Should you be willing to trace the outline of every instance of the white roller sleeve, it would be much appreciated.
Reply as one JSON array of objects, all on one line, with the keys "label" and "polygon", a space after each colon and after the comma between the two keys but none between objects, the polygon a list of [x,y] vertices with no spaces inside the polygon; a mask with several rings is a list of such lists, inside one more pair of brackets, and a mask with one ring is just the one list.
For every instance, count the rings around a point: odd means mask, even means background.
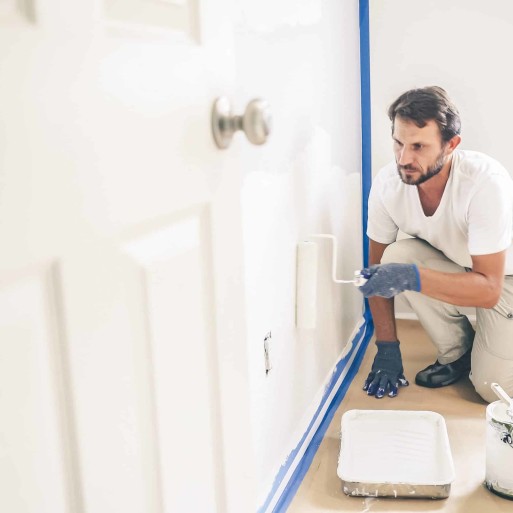
[{"label": "white roller sleeve", "polygon": [[297,251],[297,266],[296,289],[296,327],[304,329],[314,329],[316,326],[317,310],[317,285],[318,263],[318,248],[316,243],[308,241],[304,241],[298,244]]}]

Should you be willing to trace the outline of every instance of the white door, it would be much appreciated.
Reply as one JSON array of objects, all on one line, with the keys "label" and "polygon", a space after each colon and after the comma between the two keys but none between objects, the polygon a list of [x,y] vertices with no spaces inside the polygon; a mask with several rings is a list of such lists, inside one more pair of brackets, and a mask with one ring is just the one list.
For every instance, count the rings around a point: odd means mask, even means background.
[{"label": "white door", "polygon": [[254,511],[245,344],[237,145],[224,152],[215,148],[210,133],[210,108],[215,97],[233,91],[234,73],[228,1],[168,0],[0,0],[0,511],[7,513],[216,513]]}]

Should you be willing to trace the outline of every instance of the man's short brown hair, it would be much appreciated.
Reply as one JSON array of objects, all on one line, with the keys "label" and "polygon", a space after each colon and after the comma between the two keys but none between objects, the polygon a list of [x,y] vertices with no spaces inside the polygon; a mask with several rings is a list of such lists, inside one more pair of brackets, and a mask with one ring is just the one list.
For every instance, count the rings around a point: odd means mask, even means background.
[{"label": "man's short brown hair", "polygon": [[434,120],[437,124],[440,130],[443,142],[445,143],[461,132],[461,123],[459,113],[457,109],[448,96],[445,90],[437,86],[432,86],[428,87],[420,88],[410,90],[402,94],[388,109],[388,115],[392,123],[392,130],[393,132],[395,118],[398,116],[403,119],[412,121],[420,128],[424,127],[429,120]]}]

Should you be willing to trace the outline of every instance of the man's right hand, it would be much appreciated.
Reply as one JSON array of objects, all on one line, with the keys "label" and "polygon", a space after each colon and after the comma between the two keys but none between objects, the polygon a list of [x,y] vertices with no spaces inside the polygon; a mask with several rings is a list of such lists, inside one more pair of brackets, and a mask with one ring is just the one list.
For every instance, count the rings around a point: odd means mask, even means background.
[{"label": "man's right hand", "polygon": [[367,395],[375,395],[376,398],[382,398],[388,390],[388,397],[394,397],[398,395],[398,386],[408,386],[409,384],[404,375],[401,353],[399,346],[399,341],[388,342],[384,341],[376,341],[377,351],[371,370],[363,386],[363,390],[367,391]]}]

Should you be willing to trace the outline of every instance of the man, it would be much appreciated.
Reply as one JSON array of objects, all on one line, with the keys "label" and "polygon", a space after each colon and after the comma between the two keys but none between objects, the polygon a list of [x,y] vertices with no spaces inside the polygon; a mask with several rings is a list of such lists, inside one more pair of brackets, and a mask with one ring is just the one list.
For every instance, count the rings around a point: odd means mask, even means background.
[{"label": "man", "polygon": [[[439,352],[436,362],[416,374],[416,385],[433,388],[450,385],[468,373],[477,392],[488,402],[496,399],[489,385],[496,381],[513,396],[513,182],[507,171],[495,160],[481,153],[457,149],[461,141],[459,112],[441,87],[426,87],[405,92],[389,107],[395,160],[380,171],[373,182],[369,200],[368,235],[370,239],[370,267],[364,271],[369,281],[359,289],[369,300],[375,327],[377,352],[364,388],[369,395],[395,397],[399,386],[409,385],[404,375],[394,316],[394,296],[403,292]],[[475,332],[467,317],[459,309],[465,306],[476,307],[477,326]],[[398,229],[412,237],[396,241]]]}]

